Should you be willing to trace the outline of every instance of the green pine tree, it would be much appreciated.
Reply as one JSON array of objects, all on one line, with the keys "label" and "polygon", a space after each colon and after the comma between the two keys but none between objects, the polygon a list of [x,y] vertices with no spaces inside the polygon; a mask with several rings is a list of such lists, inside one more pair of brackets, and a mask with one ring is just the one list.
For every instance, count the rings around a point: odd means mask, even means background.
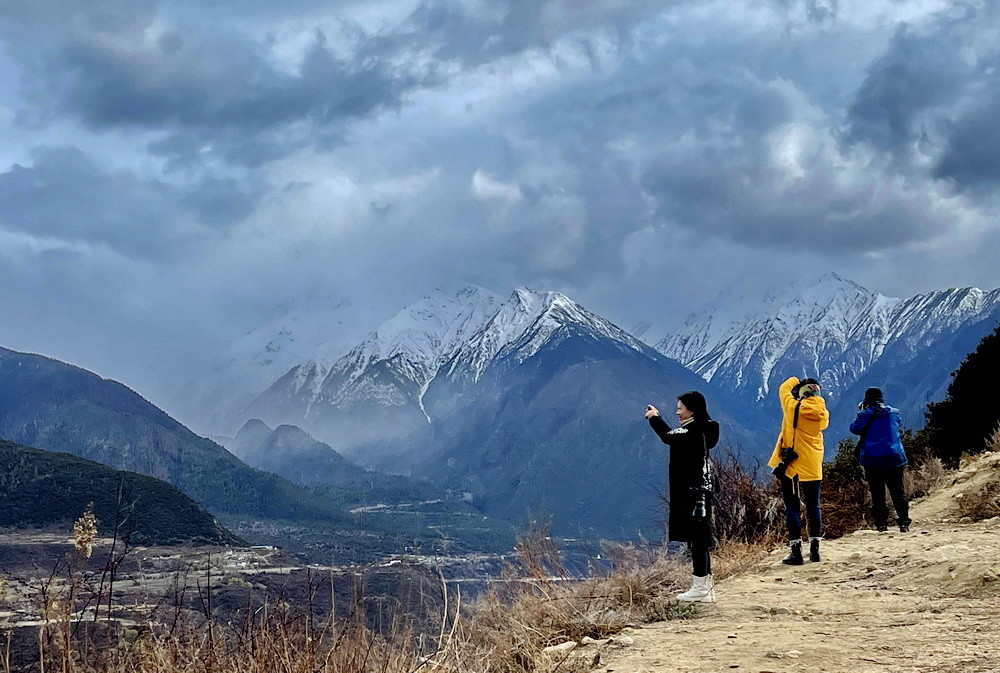
[{"label": "green pine tree", "polygon": [[997,376],[1000,372],[1000,325],[993,332],[982,339],[974,352],[970,353],[955,372],[945,400],[928,405],[926,433],[933,451],[948,467],[956,468],[963,453],[976,454],[985,450],[993,433],[1000,424],[1000,403],[997,398],[996,389]]}]

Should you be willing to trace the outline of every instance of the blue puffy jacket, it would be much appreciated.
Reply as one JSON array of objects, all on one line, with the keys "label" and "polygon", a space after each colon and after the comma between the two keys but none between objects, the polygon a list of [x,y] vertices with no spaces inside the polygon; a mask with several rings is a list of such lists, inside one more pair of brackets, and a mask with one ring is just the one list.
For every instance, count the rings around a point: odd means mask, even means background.
[{"label": "blue puffy jacket", "polygon": [[901,419],[897,409],[880,403],[862,410],[850,427],[851,434],[864,435],[860,440],[860,462],[862,466],[876,468],[893,468],[907,465],[907,459],[900,437]]}]

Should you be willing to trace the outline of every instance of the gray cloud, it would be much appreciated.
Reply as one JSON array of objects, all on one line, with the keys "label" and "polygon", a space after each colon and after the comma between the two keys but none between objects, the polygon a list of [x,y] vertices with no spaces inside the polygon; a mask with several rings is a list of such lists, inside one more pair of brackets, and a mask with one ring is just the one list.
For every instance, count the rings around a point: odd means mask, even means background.
[{"label": "gray cloud", "polygon": [[[99,132],[120,129],[159,131],[167,134],[150,145],[150,152],[171,159],[175,167],[198,165],[210,156],[245,166],[258,166],[311,143],[326,147],[339,141],[343,123],[400,107],[403,93],[416,86],[434,84],[433,74],[411,72],[400,62],[390,63],[373,47],[362,55],[338,52],[328,41],[327,30],[349,29],[343,23],[316,27],[294,63],[280,63],[266,37],[255,37],[219,16],[212,20],[188,12],[176,17],[169,15],[170,6],[151,2],[123,3],[118,0],[103,0],[71,8],[61,17],[49,1],[34,4],[15,2],[0,10],[0,32],[23,67],[22,92],[25,104],[17,117],[24,127],[44,128],[63,119],[74,119]],[[43,42],[35,39],[39,31],[48,36]]]},{"label": "gray cloud", "polygon": [[[762,285],[775,282],[775,268],[807,276],[831,269],[897,295],[951,283],[1000,284],[999,271],[983,250],[997,242],[987,232],[996,212],[994,45],[987,39],[996,17],[983,8],[930,15],[923,2],[626,2],[610,0],[536,2],[462,1],[232,3],[35,0],[0,4],[0,39],[22,85],[1,95],[0,132],[8,158],[0,176],[0,306],[28,319],[0,330],[0,344],[40,348],[122,378],[165,401],[175,377],[187,376],[280,306],[312,294],[350,299],[337,339],[346,343],[434,287],[473,282],[504,293],[519,284],[563,290],[627,326],[643,320],[667,327],[727,284]],[[148,376],[149,358],[157,359],[157,377]]]},{"label": "gray cloud", "polygon": [[253,210],[258,196],[235,180],[208,177],[182,189],[157,180],[141,178],[132,171],[106,171],[78,148],[37,148],[32,166],[15,165],[0,175],[0,228],[37,237],[107,246],[121,252],[142,257],[175,256],[183,246],[192,245],[241,220]]},{"label": "gray cloud", "polygon": [[995,3],[958,2],[941,12],[927,25],[919,27],[901,26],[883,54],[870,65],[865,80],[847,111],[848,124],[845,139],[849,142],[866,142],[893,155],[897,172],[922,172],[929,159],[935,167],[928,177],[952,180],[960,188],[992,188],[1000,177],[1000,129],[994,121],[1000,114],[1000,87],[997,83],[1000,54],[995,32],[1000,10]]},{"label": "gray cloud", "polygon": [[1000,126],[997,122],[1000,117],[1000,86],[997,69],[1000,63],[989,66],[990,74],[984,85],[981,96],[951,124],[946,146],[934,173],[936,177],[952,179],[962,186],[994,190],[1000,182]]},{"label": "gray cloud", "polygon": [[398,105],[403,84],[375,67],[338,60],[324,46],[321,34],[302,60],[299,73],[292,75],[276,71],[251,42],[226,35],[204,35],[178,30],[160,37],[156,45],[144,53],[126,52],[102,44],[82,43],[67,45],[47,67],[63,73],[53,85],[53,96],[62,96],[61,107],[67,114],[78,113],[90,125],[98,128],[131,124],[153,127],[176,126],[217,129],[238,128],[248,132],[304,119],[326,124],[343,117],[364,117],[375,110]]}]

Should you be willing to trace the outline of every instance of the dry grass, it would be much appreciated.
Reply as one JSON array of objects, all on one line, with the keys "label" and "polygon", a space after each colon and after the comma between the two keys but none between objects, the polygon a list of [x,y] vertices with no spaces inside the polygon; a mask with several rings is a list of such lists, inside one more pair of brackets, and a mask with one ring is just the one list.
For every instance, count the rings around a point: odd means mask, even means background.
[{"label": "dry grass", "polygon": [[958,516],[960,521],[967,518],[974,522],[981,521],[995,517],[1000,516],[1000,483],[993,481],[983,484],[982,488],[966,492],[958,501]]},{"label": "dry grass", "polygon": [[906,429],[902,434],[902,439],[907,455],[909,463],[909,468],[906,473],[906,490],[911,498],[919,498],[927,495],[941,486],[948,471],[941,459],[935,455],[930,445],[927,433],[923,431],[915,433]]},{"label": "dry grass", "polygon": [[[686,559],[657,544],[606,544],[602,555],[610,561],[610,569],[583,580],[569,578],[546,524],[534,526],[518,540],[518,562],[484,594],[466,605],[443,585],[435,604],[444,603],[435,632],[419,631],[404,613],[395,616],[391,627],[379,633],[365,627],[363,606],[355,610],[353,620],[317,619],[306,606],[291,606],[277,599],[262,606],[249,604],[232,622],[224,624],[213,620],[210,599],[205,614],[190,614],[169,624],[155,622],[151,614],[145,623],[126,625],[111,619],[109,608],[102,623],[89,616],[85,629],[72,595],[61,594],[70,589],[82,593],[76,580],[53,584],[43,614],[49,619],[39,632],[38,657],[33,669],[39,672],[181,673],[405,673],[435,670],[484,673],[570,673],[591,669],[604,648],[614,644],[605,640],[630,627],[655,621],[695,617],[699,606],[676,601],[674,596],[688,584],[691,570]],[[716,500],[716,531],[721,542],[713,554],[714,574],[720,579],[742,572],[760,563],[782,535],[778,494],[770,480],[759,482],[729,451],[717,462],[721,491]],[[604,642],[572,652],[546,652],[547,647],[588,638]],[[69,569],[78,576],[83,553]],[[364,605],[364,597],[355,597],[359,607]]]},{"label": "dry grass", "polygon": [[[262,606],[251,606],[230,624],[220,624],[197,614],[172,625],[150,623],[128,626],[112,620],[86,623],[68,608],[61,583],[48,598],[49,620],[39,635],[40,658],[33,669],[39,671],[129,673],[411,673],[422,670],[473,671],[480,673],[561,673],[588,670],[608,643],[568,653],[545,652],[547,646],[590,638],[602,641],[628,627],[659,620],[693,618],[699,608],[672,598],[688,580],[690,570],[684,559],[655,545],[611,544],[604,549],[613,566],[609,572],[583,581],[564,581],[559,555],[544,527],[530,532],[519,541],[520,568],[511,568],[503,581],[466,607],[453,594],[444,606],[436,634],[418,633],[402,614],[384,637],[364,626],[362,616],[346,621],[321,620],[278,600]],[[743,571],[766,557],[766,548],[759,544],[730,540],[714,555],[719,578]]]},{"label": "dry grass", "polygon": [[[124,624],[118,620],[84,618],[74,597],[84,593],[78,582],[82,553],[68,567],[71,577],[48,585],[41,614],[46,620],[38,632],[38,658],[30,670],[69,673],[100,671],[110,673],[414,673],[420,670],[476,671],[483,673],[539,673],[584,670],[590,666],[597,651],[589,647],[586,661],[576,654],[547,654],[545,647],[586,638],[603,640],[627,627],[658,620],[692,617],[696,608],[672,599],[689,573],[686,562],[656,546],[610,545],[606,549],[614,567],[604,575],[580,581],[567,581],[557,550],[544,527],[530,531],[519,543],[520,563],[488,592],[466,607],[442,586],[442,596],[447,596],[436,633],[419,633],[402,613],[383,636],[365,627],[361,609],[353,620],[321,620],[278,599],[263,606],[251,605],[230,623],[221,624],[204,615],[190,614],[172,624],[153,623]],[[723,564],[730,572],[748,561],[746,549],[740,546]],[[12,671],[0,658],[0,671]]]},{"label": "dry grass", "polygon": [[[980,521],[1000,516],[1000,482],[989,480],[983,483],[981,488],[969,489],[963,493],[961,498],[957,500],[958,504],[958,516],[960,520],[967,518],[972,521]],[[1000,426],[992,434],[987,445],[989,453],[1000,451]],[[960,467],[968,470],[966,463],[975,459],[979,456],[963,456]]]}]

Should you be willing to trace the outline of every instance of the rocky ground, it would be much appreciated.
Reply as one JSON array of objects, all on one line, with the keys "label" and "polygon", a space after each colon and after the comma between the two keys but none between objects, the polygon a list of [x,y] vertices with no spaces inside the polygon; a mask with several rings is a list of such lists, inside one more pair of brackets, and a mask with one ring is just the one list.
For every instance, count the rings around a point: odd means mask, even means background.
[{"label": "rocky ground", "polygon": [[718,604],[703,607],[699,618],[658,623],[628,632],[633,647],[603,651],[599,670],[618,673],[750,671],[754,673],[803,671],[865,673],[1000,672],[1000,516],[974,522],[968,502],[1000,484],[1000,454],[990,454],[959,472],[950,484],[913,508],[914,525],[911,533],[861,531],[823,544],[823,561],[790,568],[779,563],[785,550],[776,550],[767,562],[755,570],[717,583]]}]

